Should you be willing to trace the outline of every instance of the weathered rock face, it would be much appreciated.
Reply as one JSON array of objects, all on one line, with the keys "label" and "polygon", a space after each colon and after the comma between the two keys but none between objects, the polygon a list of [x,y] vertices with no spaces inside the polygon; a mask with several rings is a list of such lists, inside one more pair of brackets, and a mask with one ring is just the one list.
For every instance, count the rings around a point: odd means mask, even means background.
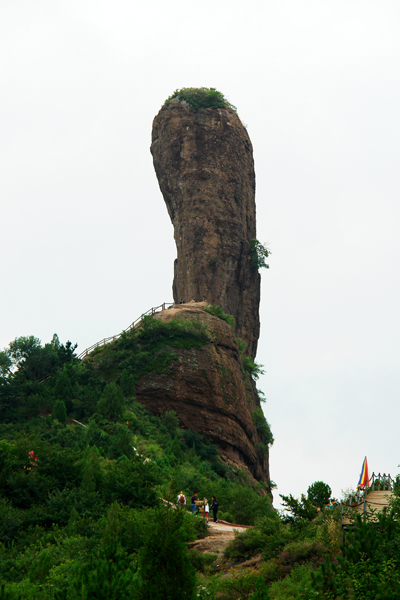
[{"label": "weathered rock face", "polygon": [[211,304],[218,304],[236,319],[236,334],[248,344],[248,354],[254,358],[256,353],[259,331],[260,276],[257,269],[250,265],[250,240],[256,238],[255,201],[255,180],[252,147],[248,134],[235,112],[229,108],[210,108],[195,110],[184,102],[172,101],[168,106],[164,106],[155,118],[153,124],[151,151],[153,155],[154,166],[173,226],[177,250],[173,288],[174,302],[206,299]]},{"label": "weathered rock face", "polygon": [[267,482],[267,491],[269,491],[269,478],[268,453],[263,453],[257,445],[261,442],[252,418],[252,413],[259,405],[254,383],[248,376],[243,376],[240,356],[235,336],[227,323],[205,312],[201,303],[194,303],[177,306],[156,314],[155,318],[165,321],[178,318],[199,321],[206,325],[212,341],[199,349],[173,349],[179,358],[172,363],[165,374],[151,374],[141,379],[136,391],[136,400],[142,403],[154,414],[168,410],[174,410],[184,427],[198,432],[215,443],[224,457],[239,467],[248,470],[255,479]]}]

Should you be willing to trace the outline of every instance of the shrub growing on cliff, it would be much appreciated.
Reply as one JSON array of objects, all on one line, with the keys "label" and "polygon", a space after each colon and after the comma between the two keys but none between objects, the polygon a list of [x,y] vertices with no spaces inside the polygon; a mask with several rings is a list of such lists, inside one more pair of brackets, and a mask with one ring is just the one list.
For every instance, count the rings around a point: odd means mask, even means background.
[{"label": "shrub growing on cliff", "polygon": [[216,305],[210,305],[205,307],[204,306],[204,311],[223,320],[228,323],[231,327],[234,327],[235,323],[235,318],[227,313],[224,313],[222,308],[220,306]]},{"label": "shrub growing on cliff", "polygon": [[266,445],[272,445],[274,441],[273,435],[269,424],[265,418],[264,414],[261,408],[259,407],[254,411],[252,413],[252,417],[258,433],[260,437]]},{"label": "shrub growing on cliff", "polygon": [[262,365],[255,363],[251,357],[249,356],[243,356],[242,354],[242,362],[244,370],[255,380],[257,380],[258,379],[260,375],[264,374],[264,371],[262,369]]},{"label": "shrub growing on cliff", "polygon": [[269,269],[269,265],[267,264],[265,259],[268,258],[271,252],[268,248],[256,239],[250,239],[250,252],[251,266],[256,269],[265,268]]},{"label": "shrub growing on cliff", "polygon": [[176,348],[198,348],[209,342],[210,338],[203,323],[186,319],[174,319],[168,322],[161,321],[151,316],[145,316],[141,322],[138,335],[138,341],[144,343],[152,350],[157,350],[166,346],[170,346]]},{"label": "shrub growing on cliff", "polygon": [[169,105],[171,101],[176,98],[182,101],[184,101],[196,110],[203,108],[232,108],[236,113],[236,107],[229,103],[222,93],[213,88],[199,87],[201,88],[192,88],[182,88],[176,91],[165,101],[165,105]]}]

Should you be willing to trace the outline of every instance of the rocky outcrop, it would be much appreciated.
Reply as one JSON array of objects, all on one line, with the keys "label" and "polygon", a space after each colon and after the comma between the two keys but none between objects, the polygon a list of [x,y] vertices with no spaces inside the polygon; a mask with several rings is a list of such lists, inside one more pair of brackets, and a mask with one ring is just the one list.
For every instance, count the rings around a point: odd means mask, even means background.
[{"label": "rocky outcrop", "polygon": [[175,306],[156,314],[154,318],[169,321],[173,319],[187,319],[203,323],[207,328],[211,341],[202,347],[187,349],[173,348],[179,359],[172,362],[166,373],[159,374],[153,373],[141,379],[136,390],[136,400],[144,405],[155,414],[169,410],[175,411],[184,427],[198,432],[215,443],[226,460],[247,471],[256,479],[267,482],[266,488],[269,492],[268,452],[262,444],[253,421],[253,413],[259,405],[253,381],[243,373],[241,358],[236,340],[231,328],[227,323],[216,317],[204,312],[202,302]]},{"label": "rocky outcrop", "polygon": [[249,356],[255,357],[259,333],[260,276],[257,269],[251,266],[250,255],[250,240],[256,238],[255,199],[255,180],[252,147],[247,131],[232,108],[208,108],[196,110],[184,102],[173,99],[168,106],[164,106],[154,119],[151,150],[158,180],[173,225],[177,251],[173,287],[174,302],[206,299],[209,303],[221,306],[236,319],[236,334],[247,343]]}]

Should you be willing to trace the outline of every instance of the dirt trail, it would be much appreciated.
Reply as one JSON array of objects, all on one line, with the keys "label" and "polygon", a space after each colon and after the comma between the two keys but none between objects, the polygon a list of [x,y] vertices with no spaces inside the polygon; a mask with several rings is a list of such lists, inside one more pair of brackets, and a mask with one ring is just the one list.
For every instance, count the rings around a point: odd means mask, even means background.
[{"label": "dirt trail", "polygon": [[228,543],[234,539],[234,531],[244,531],[247,527],[231,525],[220,523],[209,522],[210,531],[210,535],[203,539],[197,540],[189,545],[190,547],[195,549],[200,552],[208,552],[222,557],[224,550]]}]

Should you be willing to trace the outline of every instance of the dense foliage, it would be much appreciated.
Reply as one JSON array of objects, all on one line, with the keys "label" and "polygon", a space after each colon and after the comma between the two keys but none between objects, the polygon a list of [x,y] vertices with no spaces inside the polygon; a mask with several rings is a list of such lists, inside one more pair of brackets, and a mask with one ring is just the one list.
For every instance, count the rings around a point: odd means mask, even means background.
[{"label": "dense foliage", "polygon": [[[326,508],[332,489],[322,481],[314,482],[300,498],[282,496],[286,512],[281,515],[274,509],[262,486],[221,460],[218,449],[196,432],[181,429],[176,414],[170,410],[156,417],[135,401],[135,388],[141,374],[167,371],[175,357],[174,348],[200,347],[210,342],[206,328],[188,322],[162,323],[149,317],[138,330],[129,332],[83,361],[77,360],[72,343],[61,344],[56,336],[44,346],[34,336],[15,339],[0,356],[0,598],[6,600],[76,600],[136,600],[174,598],[221,600],[333,600],[396,599],[400,597],[400,485],[395,485],[395,498],[389,511],[355,518],[341,546],[340,507]],[[203,497],[217,496],[220,506],[219,519],[254,526],[237,535],[225,549],[224,556],[188,550],[188,543],[208,534],[206,522],[185,509],[174,509],[178,493],[183,491],[187,499],[196,491]],[[274,440],[260,409],[253,413],[253,421],[266,448]],[[241,354],[246,346],[238,340]]]},{"label": "dense foliage", "polygon": [[[0,584],[4,583],[3,598],[12,598],[71,600],[75,598],[172,598],[173,590],[179,590],[180,597],[193,598],[197,586],[194,564],[203,570],[205,564],[187,553],[186,542],[206,534],[205,520],[193,517],[187,510],[177,512],[168,508],[182,490],[189,499],[195,490],[202,497],[218,496],[220,504],[220,518],[251,524],[271,508],[263,487],[221,461],[217,448],[192,431],[180,429],[176,414],[170,410],[156,418],[135,401],[135,388],[141,375],[153,372],[166,372],[176,357],[174,348],[194,348],[210,342],[204,326],[186,321],[162,322],[146,317],[140,328],[97,350],[84,361],[77,360],[72,343],[61,344],[55,335],[49,344],[42,345],[36,337],[17,338],[0,355]],[[148,586],[150,574],[154,585]]]},{"label": "dense foliage", "polygon": [[177,99],[185,102],[196,110],[204,108],[232,108],[236,113],[236,108],[228,102],[222,93],[213,88],[199,87],[201,88],[192,88],[181,88],[180,90],[176,90],[164,103],[168,106],[173,99]]},{"label": "dense foliage", "polygon": [[[398,486],[395,486],[395,497],[388,511],[377,514],[373,511],[367,512],[365,519],[350,511],[352,525],[346,529],[343,546],[340,519],[340,506],[319,508],[330,486],[320,481],[311,485],[301,499],[287,505],[287,509],[295,519],[291,522],[272,511],[265,516],[258,519],[255,527],[237,535],[225,550],[225,572],[229,571],[229,579],[216,575],[209,577],[206,588],[209,598],[223,600],[261,599],[276,600],[394,600],[400,597],[400,502]],[[256,564],[258,569],[242,568],[243,564]],[[305,514],[303,509],[311,507],[315,509]],[[303,511],[298,515],[299,505]]]}]

